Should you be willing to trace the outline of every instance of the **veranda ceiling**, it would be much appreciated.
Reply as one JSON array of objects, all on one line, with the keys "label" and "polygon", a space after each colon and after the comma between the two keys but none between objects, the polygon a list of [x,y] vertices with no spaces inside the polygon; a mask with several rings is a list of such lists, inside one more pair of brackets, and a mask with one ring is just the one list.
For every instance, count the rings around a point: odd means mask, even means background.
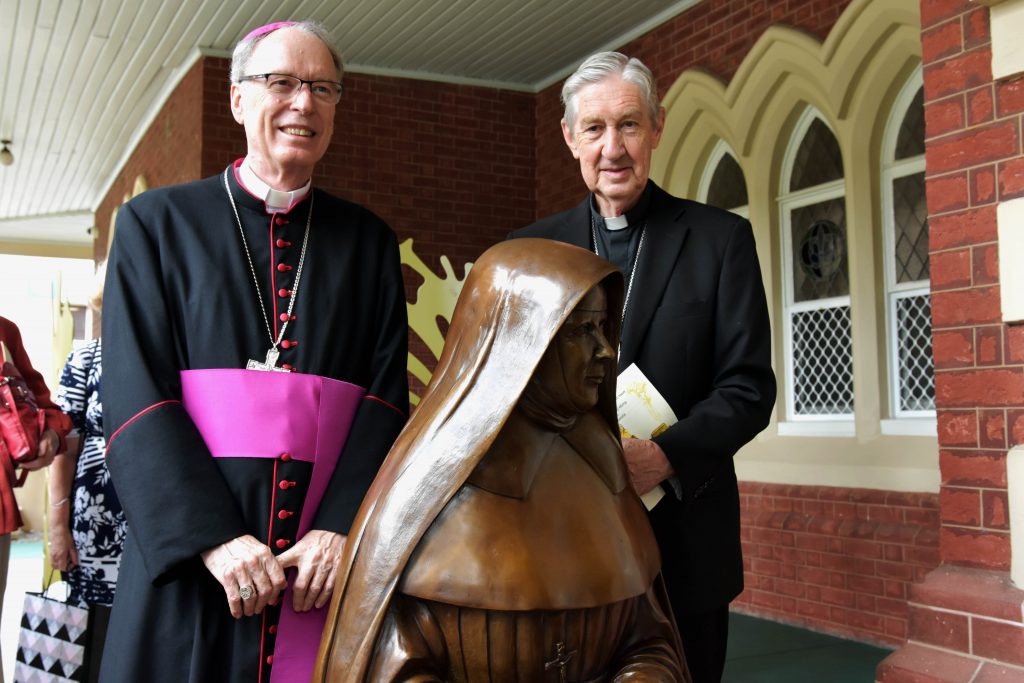
[{"label": "veranda ceiling", "polygon": [[287,18],[313,18],[324,23],[341,48],[349,71],[474,84],[536,92],[565,77],[588,53],[620,45],[696,4],[699,0],[363,0],[236,0],[0,0],[0,139],[11,139],[12,166],[0,166],[0,241],[87,244],[93,212],[124,161],[177,82],[201,54],[227,55],[234,43],[252,27]]}]

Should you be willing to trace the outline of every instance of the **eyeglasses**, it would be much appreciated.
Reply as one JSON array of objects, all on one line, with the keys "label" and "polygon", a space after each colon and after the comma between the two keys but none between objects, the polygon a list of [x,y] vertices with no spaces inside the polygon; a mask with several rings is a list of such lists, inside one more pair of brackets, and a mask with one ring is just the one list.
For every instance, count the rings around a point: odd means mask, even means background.
[{"label": "eyeglasses", "polygon": [[311,95],[318,100],[336,105],[340,100],[343,88],[340,82],[321,80],[304,80],[291,75],[274,73],[267,73],[244,76],[239,79],[240,82],[261,80],[265,82],[265,86],[271,94],[284,98],[291,98],[298,94],[303,85],[308,84]]}]

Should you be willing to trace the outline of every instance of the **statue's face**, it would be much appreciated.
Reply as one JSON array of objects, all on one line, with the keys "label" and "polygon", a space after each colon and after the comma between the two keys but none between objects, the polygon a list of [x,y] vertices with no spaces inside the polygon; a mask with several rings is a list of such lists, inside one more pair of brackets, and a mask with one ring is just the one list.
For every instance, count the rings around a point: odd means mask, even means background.
[{"label": "statue's face", "polygon": [[603,286],[597,286],[586,295],[560,329],[537,369],[535,376],[551,396],[563,396],[580,412],[588,411],[597,404],[601,385],[610,369],[610,361],[613,356],[612,349],[607,339],[607,299]]}]

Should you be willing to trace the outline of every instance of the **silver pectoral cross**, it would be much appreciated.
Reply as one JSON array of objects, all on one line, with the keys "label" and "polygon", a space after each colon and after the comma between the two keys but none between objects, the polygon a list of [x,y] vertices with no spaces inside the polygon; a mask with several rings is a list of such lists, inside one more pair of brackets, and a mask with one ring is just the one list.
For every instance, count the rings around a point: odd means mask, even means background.
[{"label": "silver pectoral cross", "polygon": [[286,368],[276,366],[280,351],[273,345],[267,352],[265,363],[253,359],[249,359],[245,369],[264,371],[285,372],[291,372]]}]

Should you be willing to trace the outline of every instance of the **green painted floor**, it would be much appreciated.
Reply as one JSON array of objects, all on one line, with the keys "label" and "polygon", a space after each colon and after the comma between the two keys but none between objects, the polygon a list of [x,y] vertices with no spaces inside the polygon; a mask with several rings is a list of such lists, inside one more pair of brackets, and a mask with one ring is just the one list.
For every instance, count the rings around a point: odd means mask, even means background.
[{"label": "green painted floor", "polygon": [[729,642],[723,683],[873,683],[877,664],[890,653],[888,649],[826,635],[791,626],[740,614],[732,613],[729,623]]}]

